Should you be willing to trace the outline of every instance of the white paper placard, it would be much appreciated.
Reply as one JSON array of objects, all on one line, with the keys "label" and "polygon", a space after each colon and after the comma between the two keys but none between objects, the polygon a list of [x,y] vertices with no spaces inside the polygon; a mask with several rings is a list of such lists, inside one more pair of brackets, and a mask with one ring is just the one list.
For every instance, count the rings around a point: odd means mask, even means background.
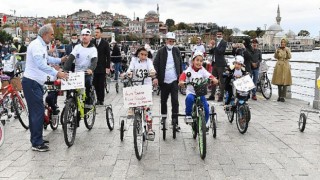
[{"label": "white paper placard", "polygon": [[153,104],[152,97],[152,86],[150,85],[138,85],[140,86],[135,86],[131,87],[123,88],[123,94],[124,106],[127,108],[131,107],[135,107],[151,105]]},{"label": "white paper placard", "polygon": [[76,72],[74,73],[69,73],[69,76],[67,80],[61,80],[61,90],[65,90],[78,89],[85,88],[85,77],[84,72]]},{"label": "white paper placard", "polygon": [[247,75],[245,76],[240,78],[234,81],[233,83],[235,87],[238,91],[249,91],[254,88],[255,88],[255,86],[251,77],[249,76],[251,75]]}]

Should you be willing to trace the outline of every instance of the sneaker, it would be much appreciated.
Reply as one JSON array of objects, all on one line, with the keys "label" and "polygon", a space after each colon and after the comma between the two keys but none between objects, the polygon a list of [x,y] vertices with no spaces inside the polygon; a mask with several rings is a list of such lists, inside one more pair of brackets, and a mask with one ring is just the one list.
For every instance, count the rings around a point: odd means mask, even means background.
[{"label": "sneaker", "polygon": [[177,123],[176,127],[176,131],[179,132],[180,132],[181,129],[179,125]]},{"label": "sneaker", "polygon": [[251,99],[256,101],[257,99],[256,95],[254,95],[251,97],[253,98]]},{"label": "sneaker", "polygon": [[214,102],[215,98],[215,97],[211,95],[206,99],[209,100],[213,100]]},{"label": "sneaker", "polygon": [[41,145],[35,146],[32,147],[33,152],[34,151],[43,152],[49,151],[49,146],[48,146],[44,144]]},{"label": "sneaker", "polygon": [[209,126],[206,126],[206,134],[209,134],[209,130],[210,130]]},{"label": "sneaker", "polygon": [[191,116],[186,116],[185,121],[186,124],[194,122],[193,121],[193,120]]},{"label": "sneaker", "polygon": [[279,102],[281,99],[279,96],[277,100]]}]

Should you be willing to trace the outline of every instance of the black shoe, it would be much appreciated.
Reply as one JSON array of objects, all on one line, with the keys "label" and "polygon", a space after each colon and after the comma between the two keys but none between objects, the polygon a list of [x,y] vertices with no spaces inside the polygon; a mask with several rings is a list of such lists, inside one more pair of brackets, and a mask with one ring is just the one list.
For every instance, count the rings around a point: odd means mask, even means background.
[{"label": "black shoe", "polygon": [[103,107],[104,103],[103,101],[102,101],[100,101],[100,105],[102,105]]},{"label": "black shoe", "polygon": [[44,152],[49,151],[49,146],[48,146],[44,144],[37,146],[33,146],[32,149],[34,151]]},{"label": "black shoe", "polygon": [[281,102],[285,102],[285,99],[284,98],[280,98],[280,100]]},{"label": "black shoe", "polygon": [[179,132],[180,132],[181,129],[179,125],[177,123],[176,127],[176,131]]},{"label": "black shoe", "polygon": [[211,95],[206,99],[209,100],[213,100],[214,102],[215,98],[215,97]]},{"label": "black shoe", "polygon": [[206,127],[206,134],[210,134],[209,133],[210,128],[208,127]]},{"label": "black shoe", "polygon": [[279,102],[281,99],[279,96],[277,100]]},{"label": "black shoe", "polygon": [[43,140],[43,143],[46,145],[50,144],[49,143],[49,141],[47,140]]}]

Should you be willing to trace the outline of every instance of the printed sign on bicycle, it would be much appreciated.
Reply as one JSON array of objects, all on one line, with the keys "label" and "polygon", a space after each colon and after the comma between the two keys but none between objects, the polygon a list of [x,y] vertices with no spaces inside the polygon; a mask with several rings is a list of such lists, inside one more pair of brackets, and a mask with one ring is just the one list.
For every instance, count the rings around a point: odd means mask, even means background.
[{"label": "printed sign on bicycle", "polygon": [[255,86],[251,77],[249,76],[251,75],[247,75],[245,76],[240,78],[234,81],[233,83],[235,87],[238,91],[249,91],[254,88],[255,88]]},{"label": "printed sign on bicycle", "polygon": [[152,97],[152,86],[150,85],[138,85],[140,86],[135,86],[131,87],[123,88],[123,95],[124,105],[126,108],[133,107],[137,107],[141,106],[152,105],[153,104]]},{"label": "printed sign on bicycle", "polygon": [[76,72],[74,73],[69,73],[69,76],[67,80],[61,80],[61,90],[65,90],[78,89],[85,88],[85,77],[84,72]]}]

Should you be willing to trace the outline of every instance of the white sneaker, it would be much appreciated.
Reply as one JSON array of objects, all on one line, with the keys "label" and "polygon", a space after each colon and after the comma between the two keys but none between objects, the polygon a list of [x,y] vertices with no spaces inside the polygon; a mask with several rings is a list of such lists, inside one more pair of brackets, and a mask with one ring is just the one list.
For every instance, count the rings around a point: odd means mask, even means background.
[{"label": "white sneaker", "polygon": [[185,121],[185,123],[189,124],[187,123],[192,123],[193,121],[192,117],[190,116],[186,116]]}]

